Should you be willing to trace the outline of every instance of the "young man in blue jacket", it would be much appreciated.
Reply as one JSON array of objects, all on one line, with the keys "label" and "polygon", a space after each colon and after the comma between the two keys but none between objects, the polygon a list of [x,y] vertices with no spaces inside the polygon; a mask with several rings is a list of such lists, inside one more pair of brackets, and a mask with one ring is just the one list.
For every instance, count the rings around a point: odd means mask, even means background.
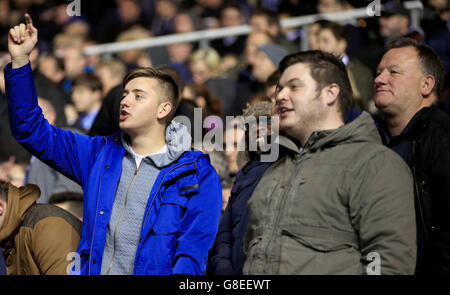
[{"label": "young man in blue jacket", "polygon": [[84,190],[84,207],[82,236],[77,252],[81,258],[75,257],[73,272],[84,274],[201,274],[205,271],[208,252],[214,241],[220,219],[221,207],[221,187],[218,175],[210,164],[208,156],[198,151],[190,151],[191,138],[185,126],[170,121],[176,109],[178,97],[177,85],[168,74],[148,68],[134,70],[125,77],[123,98],[120,105],[120,132],[108,137],[90,137],[59,129],[47,123],[38,106],[29,59],[29,54],[37,42],[37,32],[29,15],[25,15],[26,23],[10,29],[8,40],[8,47],[12,61],[5,69],[6,87],[12,132],[17,140],[36,157],[81,184]]}]

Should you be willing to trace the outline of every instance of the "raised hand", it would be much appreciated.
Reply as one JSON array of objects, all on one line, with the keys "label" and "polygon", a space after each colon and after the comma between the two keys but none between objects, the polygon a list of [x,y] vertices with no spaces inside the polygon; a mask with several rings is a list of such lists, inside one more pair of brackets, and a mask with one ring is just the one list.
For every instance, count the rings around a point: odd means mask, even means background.
[{"label": "raised hand", "polygon": [[37,29],[33,25],[32,20],[29,14],[25,14],[25,18],[26,24],[21,23],[10,30],[8,36],[8,49],[11,56],[12,64],[12,68],[17,68],[21,67],[25,65],[29,62],[29,55],[38,41],[38,33]]}]

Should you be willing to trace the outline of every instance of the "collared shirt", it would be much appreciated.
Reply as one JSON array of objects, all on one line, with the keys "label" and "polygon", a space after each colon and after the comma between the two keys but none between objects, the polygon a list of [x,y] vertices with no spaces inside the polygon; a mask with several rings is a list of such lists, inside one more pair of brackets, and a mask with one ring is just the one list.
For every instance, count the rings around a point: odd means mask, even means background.
[{"label": "collared shirt", "polygon": [[84,131],[85,130],[89,130],[93,124],[97,115],[99,111],[99,109],[97,109],[87,114],[86,114],[80,118],[80,124]]}]

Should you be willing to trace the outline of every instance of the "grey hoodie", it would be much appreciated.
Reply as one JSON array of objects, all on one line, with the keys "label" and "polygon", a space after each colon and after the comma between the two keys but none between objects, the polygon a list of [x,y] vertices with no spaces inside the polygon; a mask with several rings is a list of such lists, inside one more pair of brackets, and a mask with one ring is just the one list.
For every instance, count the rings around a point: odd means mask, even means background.
[{"label": "grey hoodie", "polygon": [[122,173],[118,186],[109,223],[102,263],[101,274],[113,274],[132,275],[134,271],[134,262],[146,206],[153,185],[161,169],[175,161],[182,155],[184,151],[190,150],[191,142],[191,137],[185,126],[172,120],[166,129],[166,141],[167,151],[163,153],[146,156],[136,168],[135,155],[126,137],[122,134],[122,143],[126,151],[122,164]]}]

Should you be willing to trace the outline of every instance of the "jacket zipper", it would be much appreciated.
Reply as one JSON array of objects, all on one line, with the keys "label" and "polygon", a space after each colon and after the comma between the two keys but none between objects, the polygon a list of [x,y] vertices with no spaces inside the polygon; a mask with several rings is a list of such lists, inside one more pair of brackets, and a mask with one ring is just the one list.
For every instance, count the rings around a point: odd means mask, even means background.
[{"label": "jacket zipper", "polygon": [[[96,222],[98,209],[100,196],[101,190],[101,184],[102,180],[100,180],[99,186],[99,190],[98,192],[96,208],[94,221],[93,230],[91,241],[91,244],[89,254],[88,273],[89,276],[91,273],[91,263],[92,255],[93,243],[95,235]],[[99,175],[103,175],[103,171],[104,167],[105,159],[106,156],[104,156],[101,170],[102,173]],[[104,137],[105,144],[107,144],[107,139]]]},{"label": "jacket zipper", "polygon": [[130,190],[134,182],[140,166],[135,169],[135,170],[134,174],[126,193],[124,204],[119,220],[114,230],[113,239],[113,253],[110,265],[105,275],[109,275],[109,274],[112,269],[116,254],[116,236],[118,228],[122,221],[126,209],[127,203],[128,198]]}]

